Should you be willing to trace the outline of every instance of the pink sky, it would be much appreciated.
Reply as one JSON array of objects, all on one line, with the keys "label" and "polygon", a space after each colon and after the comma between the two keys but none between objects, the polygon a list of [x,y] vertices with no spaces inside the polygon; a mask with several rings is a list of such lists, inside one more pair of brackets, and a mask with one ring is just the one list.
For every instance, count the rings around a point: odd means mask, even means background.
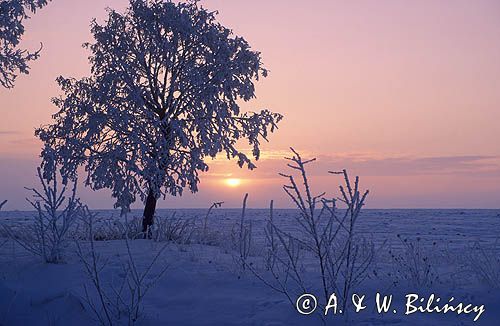
[{"label": "pink sky", "polygon": [[[279,207],[289,206],[280,188],[282,182],[276,173],[284,169],[285,163],[281,158],[290,146],[320,161],[310,168],[316,191],[333,194],[339,180],[326,174],[327,170],[347,168],[361,177],[362,182],[373,192],[367,203],[373,208],[412,207],[499,208],[500,204],[500,11],[499,1],[379,1],[203,0],[202,5],[220,11],[219,20],[249,41],[255,49],[262,52],[264,61],[271,74],[257,85],[257,99],[243,106],[247,111],[266,107],[286,115],[279,130],[263,148],[265,156],[254,172],[237,169],[235,162],[215,161],[210,172],[202,178],[200,194],[169,199],[160,203],[160,207],[208,207],[212,201],[225,201],[227,207],[238,207],[245,192],[249,192],[251,207],[266,207],[270,199],[276,199]],[[19,77],[15,90],[0,89],[0,199],[9,199],[8,209],[27,209],[24,198],[27,194],[23,187],[33,185],[39,145],[33,137],[34,128],[49,121],[55,109],[49,98],[60,94],[54,79],[59,75],[79,77],[88,74],[87,53],[80,44],[90,40],[89,25],[92,16],[103,20],[105,7],[125,8],[127,0],[54,0],[28,22],[24,46],[35,49],[41,41],[44,45],[42,57],[32,65],[31,75]],[[113,201],[106,193],[93,194],[84,190],[82,196],[93,208],[111,208]],[[222,181],[228,177],[244,179],[241,187],[229,188]]]}]

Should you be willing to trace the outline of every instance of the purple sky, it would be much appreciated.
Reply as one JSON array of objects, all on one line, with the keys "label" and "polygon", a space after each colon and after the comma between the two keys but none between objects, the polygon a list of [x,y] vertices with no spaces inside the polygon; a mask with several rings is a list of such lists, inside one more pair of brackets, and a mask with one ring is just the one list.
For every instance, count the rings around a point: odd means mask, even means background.
[{"label": "purple sky", "polygon": [[[500,1],[376,1],[204,0],[202,5],[220,11],[219,20],[249,41],[255,49],[262,52],[264,61],[271,74],[257,85],[257,99],[243,106],[247,111],[266,107],[286,115],[279,130],[264,147],[264,157],[254,172],[237,169],[235,162],[214,161],[210,172],[202,177],[201,192],[195,196],[172,198],[160,203],[160,207],[208,207],[212,201],[224,200],[230,208],[239,206],[244,193],[249,191],[251,207],[266,207],[270,199],[276,199],[280,208],[289,205],[279,186],[284,182],[276,174],[286,166],[281,157],[288,155],[288,147],[292,146],[307,156],[317,157],[319,162],[310,168],[316,191],[334,193],[339,180],[327,175],[325,171],[346,168],[361,176],[362,183],[372,191],[368,207],[500,208],[500,65]],[[81,77],[88,73],[87,53],[80,45],[90,39],[89,24],[92,17],[103,20],[105,7],[124,9],[126,0],[54,0],[28,22],[24,46],[35,49],[41,41],[44,45],[42,57],[32,65],[31,75],[19,77],[15,90],[0,89],[0,199],[9,199],[8,209],[27,209],[25,187],[35,184],[35,168],[40,146],[33,137],[33,128],[49,122],[55,109],[49,99],[60,94],[54,79],[59,75]],[[82,198],[94,208],[112,208],[113,201],[105,192],[96,194],[82,189]],[[242,178],[241,186],[232,188],[223,183],[226,178]]]}]

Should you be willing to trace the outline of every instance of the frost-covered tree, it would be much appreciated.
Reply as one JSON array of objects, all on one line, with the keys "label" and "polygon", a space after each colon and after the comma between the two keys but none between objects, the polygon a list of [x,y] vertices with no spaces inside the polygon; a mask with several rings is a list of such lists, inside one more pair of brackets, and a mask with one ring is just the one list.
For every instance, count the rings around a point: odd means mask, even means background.
[{"label": "frost-covered tree", "polygon": [[185,188],[193,192],[198,191],[199,171],[208,171],[206,160],[224,152],[228,159],[236,158],[240,167],[255,168],[250,158],[237,148],[238,139],[246,139],[252,149],[252,156],[258,161],[260,142],[273,132],[282,115],[265,110],[256,113],[240,111],[240,100],[247,101],[255,97],[254,82],[268,73],[262,64],[260,53],[253,50],[244,38],[235,35],[216,20],[215,13],[207,10],[194,1],[176,3],[168,0],[132,0],[124,14],[109,9],[107,21],[102,26],[94,20],[91,29],[95,42],[84,45],[90,50],[91,76],[78,80],[59,77],[58,82],[64,92],[63,96],[53,100],[60,111],[54,115],[55,123],[37,130],[37,134],[46,145],[41,155],[49,162],[53,157],[63,168],[63,173],[70,178],[75,177],[79,166],[84,166],[87,174],[86,184],[95,190],[109,188],[116,199],[115,206],[127,210],[138,195],[145,204],[143,226],[144,232],[152,224],[157,200],[160,196],[181,194]]},{"label": "frost-covered tree", "polygon": [[34,14],[39,9],[46,5],[51,0],[0,0],[0,85],[6,88],[10,88],[14,87],[14,83],[18,73],[29,74],[29,62],[38,58],[40,53],[41,48],[33,53],[25,49],[21,49],[18,47],[21,39],[25,31],[24,24],[24,20],[28,19],[30,14]]}]

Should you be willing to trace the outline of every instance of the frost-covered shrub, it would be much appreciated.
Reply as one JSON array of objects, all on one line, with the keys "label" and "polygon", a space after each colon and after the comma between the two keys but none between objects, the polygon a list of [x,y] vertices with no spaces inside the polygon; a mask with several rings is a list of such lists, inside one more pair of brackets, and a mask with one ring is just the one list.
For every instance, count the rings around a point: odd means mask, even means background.
[{"label": "frost-covered shrub", "polygon": [[[112,263],[101,255],[96,247],[95,236],[95,228],[96,214],[89,211],[87,207],[83,207],[81,220],[85,225],[85,229],[88,233],[85,240],[76,241],[77,254],[80,259],[91,286],[84,285],[84,299],[96,318],[99,324],[108,326],[117,325],[135,325],[144,315],[144,308],[143,301],[145,297],[163,276],[167,270],[168,265],[161,262],[160,258],[167,246],[166,244],[150,253],[141,252],[139,256],[144,260],[138,261],[137,253],[133,252],[134,241],[130,240],[126,235],[122,241],[127,253],[123,256],[114,256],[118,260]],[[105,280],[105,275],[111,273],[116,276],[111,279]],[[115,274],[117,265],[120,271]],[[152,254],[147,258],[143,257]]]},{"label": "frost-covered shrub", "polygon": [[[7,200],[4,200],[4,201],[0,203],[0,212],[2,208],[7,202]],[[0,247],[1,247],[7,243],[7,240],[3,240],[5,241],[0,241]],[[0,237],[2,236],[2,232],[1,232],[2,230],[0,229]]]},{"label": "frost-covered shrub", "polygon": [[[433,263],[427,253],[432,252],[423,247],[421,238],[417,237],[415,240],[407,238],[403,238],[399,233],[397,237],[402,245],[402,250],[388,250],[391,256],[393,269],[388,276],[392,278],[394,284],[404,283],[415,288],[428,288],[439,282],[439,276]],[[435,247],[437,243],[433,242],[433,247]]]},{"label": "frost-covered shrub", "polygon": [[212,227],[208,227],[205,229],[196,227],[193,237],[193,242],[209,246],[217,246],[222,247],[227,250],[234,248],[234,246],[227,240],[230,236],[227,231],[219,228]]},{"label": "frost-covered shrub", "polygon": [[196,230],[194,220],[185,218],[177,218],[175,212],[169,217],[161,217],[159,216],[155,217],[155,224],[153,225],[152,236],[155,241],[160,242],[165,241],[174,242],[178,244],[188,244],[192,242],[195,231]]},{"label": "frost-covered shrub", "polygon": [[498,289],[500,288],[500,244],[498,238],[492,246],[487,247],[478,242],[475,243],[466,255],[467,267],[468,272],[473,275],[482,283],[491,288]]},{"label": "frost-covered shrub", "polygon": [[252,225],[251,221],[246,221],[246,209],[248,194],[244,196],[242,211],[240,221],[233,226],[231,234],[231,239],[232,249],[237,252],[237,256],[235,260],[243,272],[245,271],[252,246]]},{"label": "frost-covered shrub", "polygon": [[[155,216],[156,222],[150,230],[152,239],[157,242],[174,242],[180,244],[185,244],[198,241],[197,237],[200,232],[194,218],[177,218],[175,212],[170,216]],[[101,217],[95,213],[93,224],[93,231],[92,233],[94,241],[108,241],[113,240],[136,239],[143,238],[143,233],[139,231],[143,219],[138,217],[126,218],[121,217],[117,218],[110,218],[105,216]],[[78,238],[82,240],[88,240],[89,231],[88,229],[88,223],[82,223],[79,227],[80,230]]]},{"label": "frost-covered shrub", "polygon": [[[270,216],[266,229],[267,251],[264,264],[271,277],[262,274],[251,268],[252,272],[269,287],[285,295],[292,305],[301,294],[322,292],[322,304],[326,303],[332,293],[337,293],[340,306],[344,309],[354,288],[368,276],[368,269],[374,257],[374,244],[357,234],[355,226],[368,193],[360,191],[358,176],[352,184],[346,171],[329,173],[343,175],[344,185],[340,186],[340,197],[336,199],[327,199],[324,193],[317,195],[312,193],[305,166],[316,160],[303,160],[299,154],[292,149],[294,156],[289,161],[288,167],[297,172],[299,181],[295,175],[280,174],[289,181],[283,188],[299,211],[294,216],[298,230],[294,232],[284,231],[273,219],[273,207],[271,203]],[[337,209],[337,201],[345,206],[344,210]]]},{"label": "frost-covered shrub", "polygon": [[[134,217],[130,219],[116,218],[100,217],[96,213],[95,219],[95,223],[93,235],[95,241],[100,241],[121,240],[126,238],[133,239],[140,238],[142,234],[138,231],[142,222],[140,218]],[[88,237],[89,232],[86,230],[82,233]],[[83,222],[82,227],[86,229],[87,224]]]},{"label": "frost-covered shrub", "polygon": [[3,226],[9,237],[30,252],[42,258],[44,262],[51,263],[56,263],[62,260],[63,253],[68,244],[70,231],[76,227],[76,223],[81,210],[81,205],[79,200],[76,195],[77,183],[78,182],[74,181],[68,193],[68,183],[65,179],[60,185],[56,168],[48,178],[43,176],[40,168],[37,169],[39,179],[42,189],[28,188],[33,194],[31,199],[26,199],[37,212],[32,217],[32,223],[20,224],[15,227]]},{"label": "frost-covered shrub", "polygon": [[209,208],[203,220],[203,224],[202,231],[199,238],[199,242],[205,244],[213,244],[218,243],[218,238],[219,233],[209,229],[209,217],[213,209],[223,207],[221,206],[225,203],[223,202],[214,202]]}]

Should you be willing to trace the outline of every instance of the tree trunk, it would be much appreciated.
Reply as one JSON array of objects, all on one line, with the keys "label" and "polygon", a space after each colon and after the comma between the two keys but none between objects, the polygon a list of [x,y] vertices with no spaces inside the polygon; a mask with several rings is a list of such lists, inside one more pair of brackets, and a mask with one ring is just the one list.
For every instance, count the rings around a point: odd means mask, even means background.
[{"label": "tree trunk", "polygon": [[146,202],[146,203],[143,215],[143,229],[144,237],[147,238],[151,238],[152,234],[151,233],[151,226],[153,225],[154,221],[154,217],[156,206],[157,200],[153,192],[150,190],[147,197]]}]

